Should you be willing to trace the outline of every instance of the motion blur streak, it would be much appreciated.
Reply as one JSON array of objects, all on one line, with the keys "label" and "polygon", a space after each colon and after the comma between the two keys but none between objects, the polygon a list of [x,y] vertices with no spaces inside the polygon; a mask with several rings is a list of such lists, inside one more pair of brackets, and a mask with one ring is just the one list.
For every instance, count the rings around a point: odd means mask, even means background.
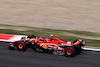
[{"label": "motion blur streak", "polygon": [[74,30],[85,31],[96,32],[100,33],[100,17],[99,19],[100,15],[100,0],[0,0],[0,24],[12,25],[23,26],[35,27],[42,28],[58,29],[65,30]]},{"label": "motion blur streak", "polygon": [[9,43],[6,43],[0,42],[0,67],[13,67],[11,66],[18,67],[35,67],[33,66],[38,67],[66,67],[70,66],[71,67],[71,66],[78,67],[100,67],[100,54],[99,52],[89,51],[84,51],[79,55],[74,56],[76,57],[67,57],[55,55],[50,54],[42,53],[35,52],[35,51],[29,48],[29,49],[26,50],[28,51],[22,52],[14,50],[8,50],[8,47]]}]

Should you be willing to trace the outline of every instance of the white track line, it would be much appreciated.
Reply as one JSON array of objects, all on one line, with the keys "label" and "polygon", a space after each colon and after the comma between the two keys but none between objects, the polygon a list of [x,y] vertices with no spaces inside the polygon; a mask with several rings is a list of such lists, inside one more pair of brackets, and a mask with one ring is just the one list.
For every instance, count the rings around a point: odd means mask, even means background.
[{"label": "white track line", "polygon": [[23,35],[16,35],[8,40],[11,42],[19,40],[23,37],[26,37]]},{"label": "white track line", "polygon": [[99,53],[100,49],[99,48],[89,47],[85,47],[81,49],[85,50],[94,51],[98,51]]},{"label": "white track line", "polygon": [[0,41],[11,42],[19,40],[23,37],[27,37],[23,35],[16,35],[14,36],[8,40],[0,39]]}]

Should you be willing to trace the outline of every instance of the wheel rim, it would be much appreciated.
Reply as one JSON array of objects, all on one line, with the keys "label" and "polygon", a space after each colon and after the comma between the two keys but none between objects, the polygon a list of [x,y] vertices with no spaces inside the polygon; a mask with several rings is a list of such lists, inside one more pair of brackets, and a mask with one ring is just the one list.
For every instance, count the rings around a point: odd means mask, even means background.
[{"label": "wheel rim", "polygon": [[66,49],[66,54],[69,55],[73,54],[72,53],[72,52],[69,48],[67,51]]},{"label": "wheel rim", "polygon": [[18,44],[18,48],[21,49],[23,49],[23,45],[22,44]]}]

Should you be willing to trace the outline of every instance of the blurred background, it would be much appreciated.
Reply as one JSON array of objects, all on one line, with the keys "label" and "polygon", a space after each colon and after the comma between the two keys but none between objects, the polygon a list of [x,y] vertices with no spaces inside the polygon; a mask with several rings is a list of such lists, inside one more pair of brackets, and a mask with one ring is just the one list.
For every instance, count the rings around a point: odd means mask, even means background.
[{"label": "blurred background", "polygon": [[25,26],[41,28],[57,29],[64,30],[75,30],[84,31],[95,32],[100,33],[100,4],[100,0],[0,0],[0,26],[1,24],[0,28],[3,28],[3,25],[8,25]]}]

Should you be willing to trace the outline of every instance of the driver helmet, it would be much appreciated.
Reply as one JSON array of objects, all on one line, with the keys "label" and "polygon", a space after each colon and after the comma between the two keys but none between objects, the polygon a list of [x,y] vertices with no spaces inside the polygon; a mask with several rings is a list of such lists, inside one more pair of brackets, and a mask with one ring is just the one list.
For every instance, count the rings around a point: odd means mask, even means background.
[{"label": "driver helmet", "polygon": [[53,34],[51,34],[50,37],[53,37]]}]

